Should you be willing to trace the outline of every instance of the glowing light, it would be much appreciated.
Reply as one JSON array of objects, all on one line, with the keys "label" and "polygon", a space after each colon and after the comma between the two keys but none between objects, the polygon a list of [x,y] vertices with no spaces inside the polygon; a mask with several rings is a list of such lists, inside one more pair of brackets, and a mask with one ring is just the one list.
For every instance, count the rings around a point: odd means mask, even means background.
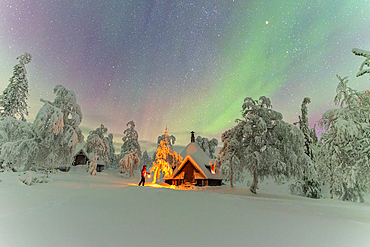
[{"label": "glowing light", "polygon": [[151,178],[151,175],[150,174],[146,175],[149,177],[147,178]]},{"label": "glowing light", "polygon": [[153,163],[153,165],[150,169],[151,172],[154,172],[153,179],[153,183],[156,183],[157,179],[158,181],[161,171],[163,175],[165,177],[171,176],[173,170],[171,166],[167,161],[167,157],[172,156],[173,159],[179,163],[183,162],[182,161],[182,157],[176,151],[172,151],[170,147],[169,142],[170,138],[168,134],[168,130],[167,125],[164,134],[164,140],[161,140],[157,149],[155,160]]},{"label": "glowing light", "polygon": [[[180,186],[170,185],[163,183],[159,184],[155,183],[145,183],[144,187],[161,188],[163,188],[175,190],[198,190],[198,188],[194,187],[190,187]],[[139,184],[129,183],[128,185],[132,186],[136,186],[141,187],[137,185]]]},{"label": "glowing light", "polygon": [[216,174],[215,170],[215,166],[213,164],[211,167],[211,172],[212,174]]}]

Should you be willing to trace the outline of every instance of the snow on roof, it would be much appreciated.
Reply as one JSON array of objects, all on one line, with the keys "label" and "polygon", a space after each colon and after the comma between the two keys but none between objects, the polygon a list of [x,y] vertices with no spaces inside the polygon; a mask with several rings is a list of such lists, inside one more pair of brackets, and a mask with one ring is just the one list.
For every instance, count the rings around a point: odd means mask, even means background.
[{"label": "snow on roof", "polygon": [[[86,146],[85,148],[86,142],[84,141],[81,143],[77,144],[76,148],[76,152],[75,156],[81,151],[87,156],[88,160],[92,161],[95,155],[95,153],[94,152],[88,153],[86,151]],[[98,161],[97,159],[97,164],[102,165],[106,165],[106,163],[99,155]]]},{"label": "snow on roof", "polygon": [[192,142],[187,145],[180,155],[184,158],[182,164],[174,170],[173,174],[174,175],[169,178],[173,178],[178,175],[178,173],[185,164],[189,161],[191,162],[198,171],[208,179],[223,179],[223,177],[220,173],[212,174],[209,168],[206,167],[206,165],[209,166],[213,164],[212,159],[209,158],[199,146],[199,145],[194,142]]},{"label": "snow on roof", "polygon": [[86,155],[86,147],[85,149],[86,142],[84,141],[81,143],[79,143],[77,144],[75,154],[78,154],[80,150],[83,150],[85,153]]}]

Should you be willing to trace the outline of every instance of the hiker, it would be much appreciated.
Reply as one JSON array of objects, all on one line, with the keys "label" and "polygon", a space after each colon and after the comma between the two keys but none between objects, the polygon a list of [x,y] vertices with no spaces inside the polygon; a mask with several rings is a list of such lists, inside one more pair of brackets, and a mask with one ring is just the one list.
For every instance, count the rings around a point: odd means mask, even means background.
[{"label": "hiker", "polygon": [[146,175],[150,175],[150,173],[146,172],[146,165],[143,165],[143,167],[141,171],[141,180],[139,184],[137,185],[140,186],[142,184],[143,187],[145,184],[145,179]]}]

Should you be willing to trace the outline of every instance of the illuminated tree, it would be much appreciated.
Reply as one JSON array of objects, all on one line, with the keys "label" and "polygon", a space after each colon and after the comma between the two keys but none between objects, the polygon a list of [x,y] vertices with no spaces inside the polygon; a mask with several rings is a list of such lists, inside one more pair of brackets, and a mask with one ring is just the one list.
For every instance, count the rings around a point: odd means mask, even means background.
[{"label": "illuminated tree", "polygon": [[[172,145],[175,144],[176,138],[175,136],[166,134],[162,134],[164,135],[158,136],[157,143],[157,149],[159,146],[161,141],[165,141],[166,145],[168,145],[171,150],[172,150]],[[171,163],[173,161],[169,160],[171,159],[171,156],[167,157],[167,162]],[[156,150],[153,154],[153,160],[155,160],[156,154]],[[166,128],[167,130],[167,125]]]},{"label": "illuminated tree", "polygon": [[[153,163],[153,167],[149,168],[151,172],[154,172],[153,179],[153,183],[156,183],[158,179],[159,180],[161,172],[162,172],[163,176],[171,176],[174,168],[179,164],[181,163],[183,158],[176,152],[171,150],[168,139],[169,140],[170,140],[167,127],[166,127],[163,140],[161,140],[157,149],[156,153],[155,160]],[[170,156],[171,158],[171,164],[168,162],[169,158]]]}]

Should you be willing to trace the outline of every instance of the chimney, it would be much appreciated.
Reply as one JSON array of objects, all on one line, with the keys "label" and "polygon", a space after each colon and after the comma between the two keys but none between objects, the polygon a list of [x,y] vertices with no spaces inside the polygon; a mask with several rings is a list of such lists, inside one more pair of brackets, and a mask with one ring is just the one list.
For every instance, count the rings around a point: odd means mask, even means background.
[{"label": "chimney", "polygon": [[195,141],[194,131],[192,131],[191,134],[191,143],[194,143]]}]

